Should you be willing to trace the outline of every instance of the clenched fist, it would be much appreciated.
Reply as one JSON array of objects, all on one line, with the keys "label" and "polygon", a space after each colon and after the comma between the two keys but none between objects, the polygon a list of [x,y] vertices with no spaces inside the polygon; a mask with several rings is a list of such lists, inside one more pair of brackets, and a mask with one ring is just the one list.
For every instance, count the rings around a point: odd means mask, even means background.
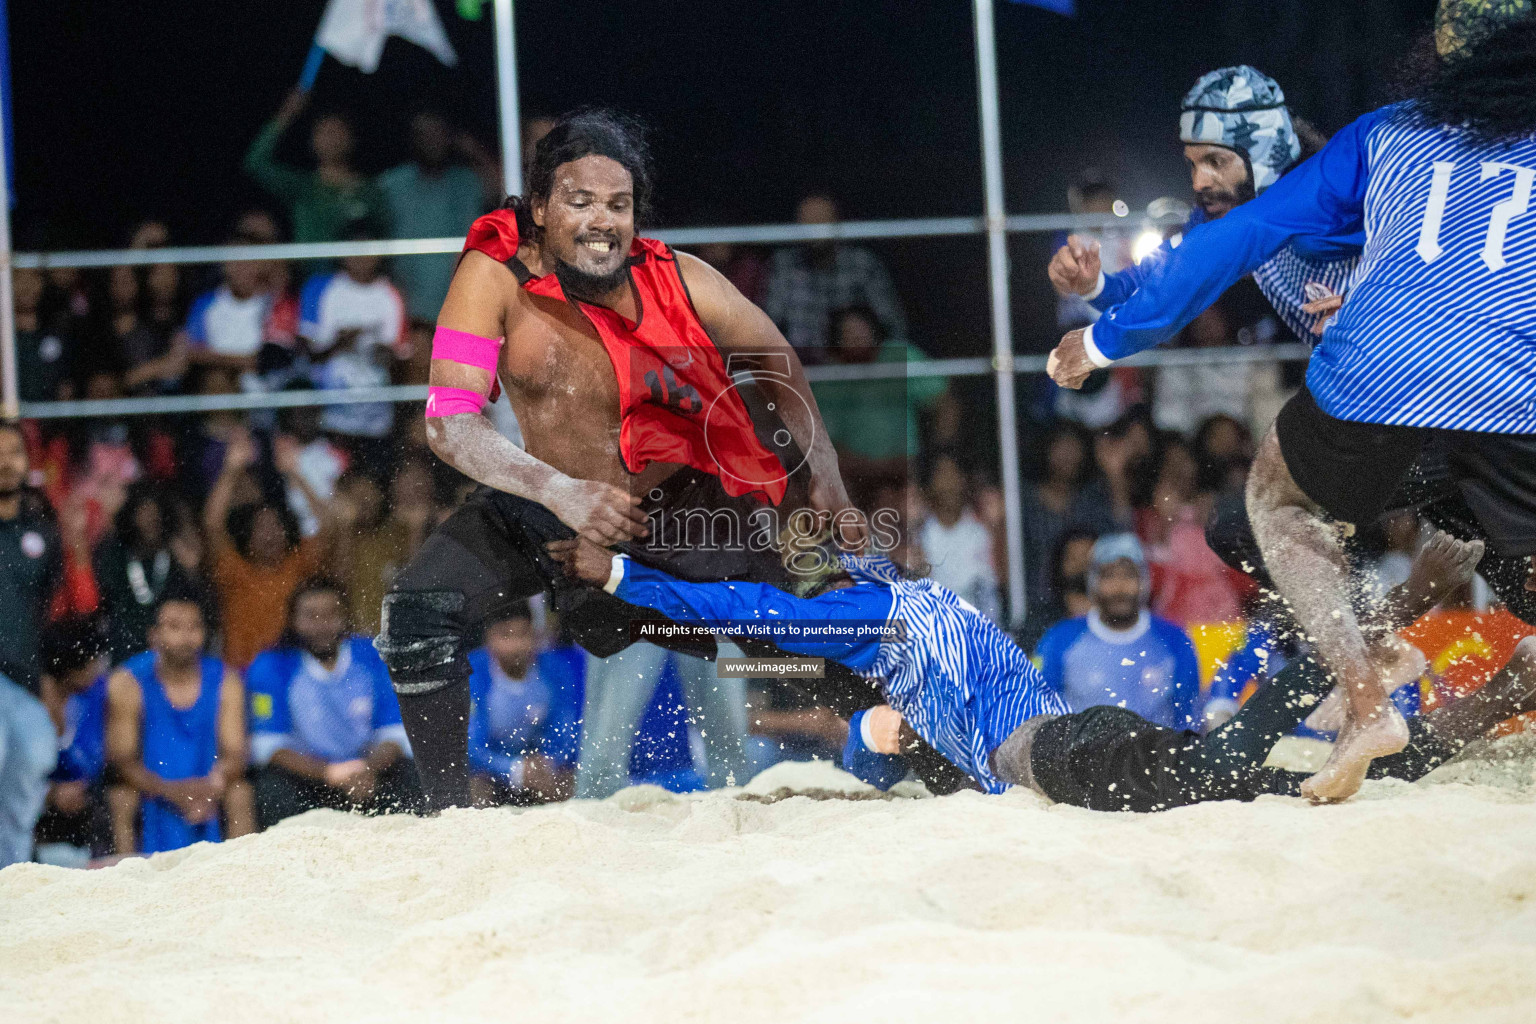
[{"label": "clenched fist", "polygon": [[1096,290],[1102,269],[1098,240],[1073,235],[1068,237],[1066,245],[1055,252],[1048,267],[1048,276],[1054,289],[1062,296],[1074,295],[1087,296]]}]

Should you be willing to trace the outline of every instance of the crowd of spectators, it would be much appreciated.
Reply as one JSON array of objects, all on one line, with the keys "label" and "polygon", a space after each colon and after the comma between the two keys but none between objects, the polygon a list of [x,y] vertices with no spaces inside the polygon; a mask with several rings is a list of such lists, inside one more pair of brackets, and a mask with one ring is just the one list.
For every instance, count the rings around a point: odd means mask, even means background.
[{"label": "crowd of spectators", "polygon": [[[61,862],[160,849],[260,829],[309,808],[413,809],[420,798],[397,705],[371,642],[389,581],[474,486],[429,454],[418,407],[365,403],[183,416],[127,416],[0,425],[0,672],[0,864],[32,855],[28,806],[46,807],[35,835],[42,855]],[[1189,629],[1253,617],[1257,589],[1206,546],[1203,525],[1218,503],[1240,501],[1254,442],[1285,393],[1277,370],[1189,368],[1102,371],[1078,394],[1040,381],[1022,407],[1026,620],[1016,637],[1073,703],[1123,703],[1164,724],[1200,728],[1203,696]],[[166,264],[89,274],[70,270],[13,272],[23,400],[361,388],[426,380],[432,322],[454,268],[453,256],[351,257],[326,266],[243,260],[207,272]],[[639,645],[605,665],[561,640],[558,622],[537,601],[489,624],[473,663],[470,750],[476,802],[487,805],[601,796],[638,779],[682,790],[737,783],[780,758],[839,757],[847,723],[784,684],[717,680],[707,665]],[[853,497],[866,512],[888,511],[882,546],[1001,622],[1009,616],[1003,494],[995,469],[977,456],[977,408],[952,380],[923,376],[816,383],[815,392]],[[234,243],[454,236],[497,200],[495,159],[431,110],[409,120],[413,160],[371,179],[351,166],[352,128],[338,113],[312,119],[313,169],[281,164],[275,147],[304,111],[294,96],[253,143],[245,167],[283,208],[244,213],[227,236]],[[699,251],[771,314],[807,365],[921,363],[929,357],[879,256],[864,246],[829,241],[767,250],[716,245]],[[1205,346],[1279,336],[1238,297],[1195,321],[1182,343]],[[1416,542],[1411,514],[1360,544],[1390,578]],[[831,196],[807,195],[796,210],[801,223],[830,223],[840,215]],[[165,226],[147,221],[129,239],[135,249],[169,245]],[[1263,669],[1220,682],[1229,704]],[[1074,327],[1087,308],[1063,302],[1060,327]]]}]

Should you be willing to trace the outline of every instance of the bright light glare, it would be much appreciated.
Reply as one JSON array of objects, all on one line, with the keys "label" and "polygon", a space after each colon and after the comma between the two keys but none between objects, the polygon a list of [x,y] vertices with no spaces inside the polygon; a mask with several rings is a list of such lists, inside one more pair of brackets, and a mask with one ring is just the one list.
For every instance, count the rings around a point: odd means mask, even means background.
[{"label": "bright light glare", "polygon": [[1152,254],[1161,244],[1163,240],[1162,235],[1157,231],[1149,229],[1139,234],[1134,241],[1132,249],[1133,259],[1138,263],[1146,257]]},{"label": "bright light glare", "polygon": [[1127,216],[1129,212],[1129,206],[1122,200],[1117,199],[1113,203],[1111,208],[1114,215],[1122,218]]}]

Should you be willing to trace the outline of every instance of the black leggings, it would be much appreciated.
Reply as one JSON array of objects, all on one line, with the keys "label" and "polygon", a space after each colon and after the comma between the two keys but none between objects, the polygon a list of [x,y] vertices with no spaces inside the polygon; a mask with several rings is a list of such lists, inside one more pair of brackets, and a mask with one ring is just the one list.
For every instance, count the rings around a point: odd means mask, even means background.
[{"label": "black leggings", "polygon": [[[1095,810],[1151,812],[1213,800],[1251,800],[1262,794],[1296,795],[1308,774],[1263,767],[1274,745],[1301,722],[1333,685],[1332,680],[1308,657],[1293,663],[1255,694],[1235,717],[1206,736],[1159,727],[1123,708],[1102,706],[1052,719],[1039,728],[1029,748],[1029,767],[1038,788],[1054,800]],[[1440,739],[1419,718],[1409,719],[1410,743],[1402,752],[1374,760],[1368,777],[1416,780],[1453,756],[1459,748]],[[994,766],[1006,769],[1008,758],[994,757]]]}]

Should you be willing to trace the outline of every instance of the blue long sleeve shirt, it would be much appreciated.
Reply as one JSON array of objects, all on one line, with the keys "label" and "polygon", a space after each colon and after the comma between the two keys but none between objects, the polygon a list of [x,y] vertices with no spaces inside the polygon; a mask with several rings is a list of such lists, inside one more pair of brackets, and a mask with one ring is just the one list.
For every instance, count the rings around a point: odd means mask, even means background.
[{"label": "blue long sleeve shirt", "polygon": [[1321,408],[1338,419],[1489,432],[1536,433],[1536,216],[1527,216],[1536,175],[1536,139],[1496,145],[1479,141],[1465,132],[1420,124],[1411,105],[1400,104],[1369,113],[1342,130],[1318,153],[1254,199],[1218,220],[1199,225],[1145,271],[1135,292],[1099,319],[1089,333],[1089,354],[1101,362],[1122,358],[1167,340],[1236,281],[1297,239],[1341,240],[1363,230],[1367,242],[1342,310],[1326,330],[1308,368],[1308,386]]},{"label": "blue long sleeve shirt", "polygon": [[[1297,237],[1253,270],[1253,278],[1280,318],[1298,339],[1311,342],[1315,317],[1301,308],[1310,301],[1305,286],[1314,282],[1336,295],[1343,295],[1357,266],[1364,241],[1363,230],[1334,237]],[[1179,233],[1166,241],[1139,263],[1113,274],[1104,274],[1101,290],[1087,301],[1101,313],[1124,304],[1151,277],[1188,233],[1208,220],[1203,208],[1196,208]]]},{"label": "blue long sleeve shirt", "polygon": [[[886,700],[925,740],[990,793],[1008,788],[990,771],[989,756],[1022,722],[1039,714],[1066,714],[1064,701],[1045,684],[1022,650],[982,613],[931,580],[894,580],[877,568],[850,568],[856,585],[804,600],[766,584],[746,582],[687,583],[618,555],[608,589],[626,602],[659,610],[677,622],[711,625],[750,622],[775,626],[771,640],[784,652],[834,659],[879,682]],[[905,639],[796,637],[797,625],[835,623],[902,623]]]},{"label": "blue long sleeve shirt", "polygon": [[517,681],[506,676],[484,647],[469,654],[471,705],[467,756],[473,769],[521,786],[523,758],[532,753],[549,757],[561,769],[575,767],[580,748],[582,699],[579,660],[573,663],[564,651],[550,651],[538,657],[524,678]]},{"label": "blue long sleeve shirt", "polygon": [[1074,713],[1099,704],[1129,708],[1156,725],[1171,729],[1199,731],[1203,719],[1198,660],[1192,642],[1179,626],[1144,611],[1134,626],[1124,630],[1112,630],[1100,621],[1096,612],[1057,623],[1042,637],[1036,652],[1043,680],[1061,695]]}]

